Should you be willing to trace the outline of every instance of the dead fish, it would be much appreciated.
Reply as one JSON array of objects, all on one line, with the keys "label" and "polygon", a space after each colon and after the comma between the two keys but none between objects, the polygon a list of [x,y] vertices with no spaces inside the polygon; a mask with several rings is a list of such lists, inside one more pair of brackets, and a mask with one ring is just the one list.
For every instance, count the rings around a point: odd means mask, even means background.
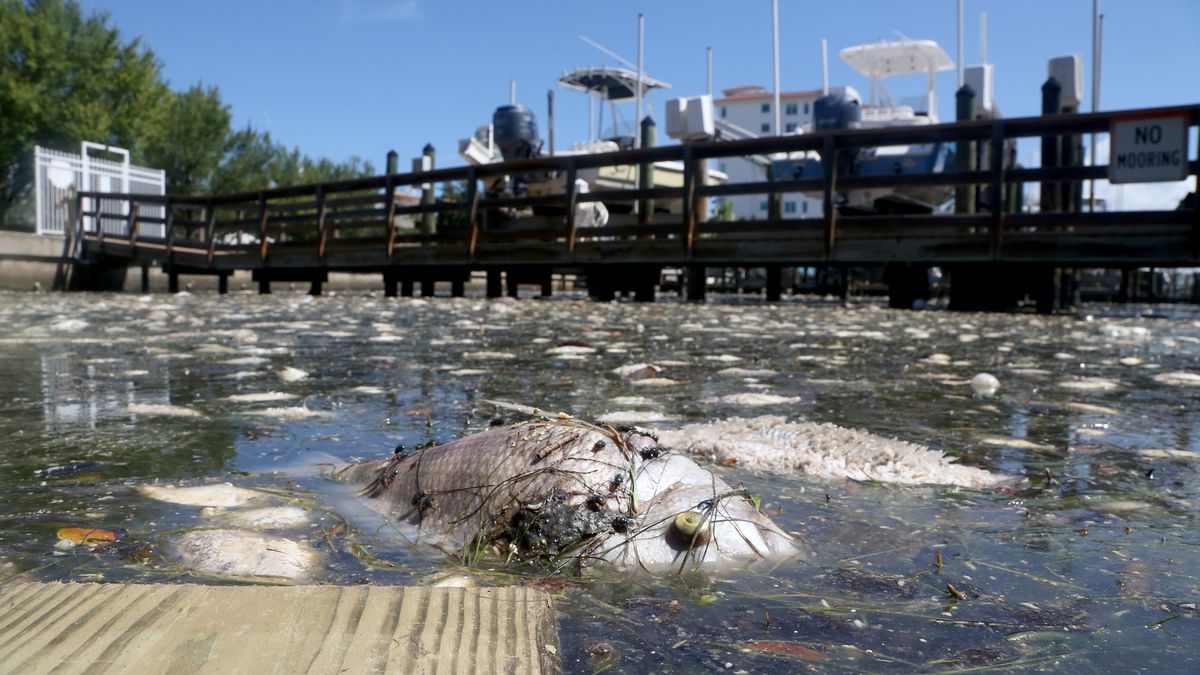
[{"label": "dead fish", "polygon": [[597,562],[650,570],[688,569],[700,566],[748,564],[761,559],[781,559],[798,554],[797,542],[757,509],[755,500],[743,489],[732,487],[687,457],[664,450],[651,433],[635,428],[616,429],[562,416],[495,428],[447,444],[342,468],[332,473],[336,479],[364,484],[362,493],[371,509],[386,517],[418,527],[419,539],[445,549],[468,553],[485,551],[511,558],[545,561],[578,568]]}]

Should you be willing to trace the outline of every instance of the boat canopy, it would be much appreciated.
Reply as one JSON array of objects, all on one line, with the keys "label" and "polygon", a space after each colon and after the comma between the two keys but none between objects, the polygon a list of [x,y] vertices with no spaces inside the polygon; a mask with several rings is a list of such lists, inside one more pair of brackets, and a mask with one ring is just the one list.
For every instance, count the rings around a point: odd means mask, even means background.
[{"label": "boat canopy", "polygon": [[[564,74],[557,82],[560,86],[581,91],[599,93],[604,100],[617,101],[634,98],[636,93],[638,77],[636,72],[624,68],[610,67],[589,67],[577,69],[573,72]],[[670,85],[642,74],[642,91],[643,97],[649,91],[656,89],[669,89]]]},{"label": "boat canopy", "polygon": [[944,71],[954,68],[954,62],[935,40],[904,40],[902,41],[884,41],[845,48],[839,54],[840,58],[863,75],[874,80],[893,76]]}]

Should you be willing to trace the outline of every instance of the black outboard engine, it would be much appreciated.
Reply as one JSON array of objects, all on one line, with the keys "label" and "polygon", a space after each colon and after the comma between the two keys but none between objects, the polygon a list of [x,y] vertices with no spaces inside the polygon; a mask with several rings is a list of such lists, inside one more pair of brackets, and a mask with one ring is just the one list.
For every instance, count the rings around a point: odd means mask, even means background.
[{"label": "black outboard engine", "polygon": [[845,92],[837,92],[818,97],[814,103],[813,108],[814,130],[821,131],[839,129],[856,128],[860,125],[862,116],[861,109],[861,102],[857,96],[849,95]]},{"label": "black outboard engine", "polygon": [[502,106],[496,109],[493,115],[493,137],[496,145],[505,161],[530,158],[540,153],[541,141],[538,135],[536,119],[532,111],[518,104]]}]

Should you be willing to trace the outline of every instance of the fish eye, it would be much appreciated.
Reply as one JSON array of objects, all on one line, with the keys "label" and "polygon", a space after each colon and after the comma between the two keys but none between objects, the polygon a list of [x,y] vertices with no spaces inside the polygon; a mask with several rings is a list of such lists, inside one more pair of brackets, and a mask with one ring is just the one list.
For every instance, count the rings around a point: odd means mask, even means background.
[{"label": "fish eye", "polygon": [[668,531],[668,537],[677,547],[686,549],[695,548],[707,544],[711,536],[712,529],[711,520],[707,515],[691,511],[685,511],[677,514]]}]

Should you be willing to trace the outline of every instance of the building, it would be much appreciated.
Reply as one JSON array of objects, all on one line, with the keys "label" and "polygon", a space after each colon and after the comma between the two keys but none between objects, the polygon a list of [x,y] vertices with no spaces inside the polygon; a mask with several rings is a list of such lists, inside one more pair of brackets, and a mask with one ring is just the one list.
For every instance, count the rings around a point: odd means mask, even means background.
[{"label": "building", "polygon": [[[749,85],[723,89],[724,96],[714,101],[714,116],[720,121],[759,137],[777,135],[774,125],[773,94],[761,86]],[[822,95],[820,90],[782,93],[780,94],[782,135],[811,130],[813,102]],[[728,174],[728,183],[755,182],[766,180],[766,169],[745,159],[730,157],[719,161],[717,168]],[[783,193],[781,211],[784,218],[816,217],[821,215],[821,200],[795,193]],[[729,198],[735,219],[764,219],[769,217],[767,196],[743,195]]]}]

